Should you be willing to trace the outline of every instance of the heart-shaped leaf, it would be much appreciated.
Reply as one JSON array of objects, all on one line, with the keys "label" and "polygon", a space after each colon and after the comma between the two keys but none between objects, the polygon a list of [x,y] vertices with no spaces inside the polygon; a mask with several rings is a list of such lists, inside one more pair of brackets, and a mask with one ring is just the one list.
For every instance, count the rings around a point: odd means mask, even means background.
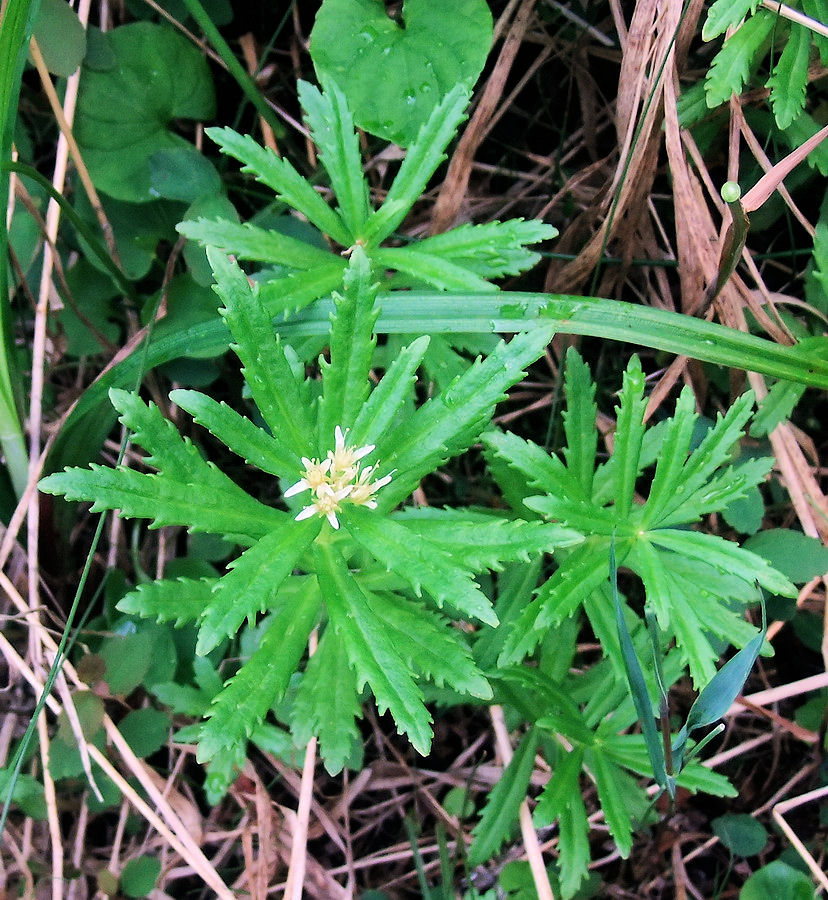
[{"label": "heart-shaped leaf", "polygon": [[411,143],[435,106],[457,84],[472,85],[480,74],[492,41],[492,16],[485,0],[446,0],[436,3],[425,0],[405,0],[400,24],[387,15],[383,4],[372,0],[325,0],[317,16],[311,36],[311,54],[319,79],[332,78],[345,93],[358,126],[404,147]]},{"label": "heart-shaped leaf", "polygon": [[147,22],[137,22],[117,28],[105,34],[90,28],[90,50],[84,63],[79,92],[75,135],[96,187],[117,199],[140,203],[156,199],[158,191],[152,191],[151,157],[159,152],[192,147],[189,143],[167,127],[176,118],[203,119],[213,116],[215,102],[212,83],[205,60],[192,44],[168,27]]}]

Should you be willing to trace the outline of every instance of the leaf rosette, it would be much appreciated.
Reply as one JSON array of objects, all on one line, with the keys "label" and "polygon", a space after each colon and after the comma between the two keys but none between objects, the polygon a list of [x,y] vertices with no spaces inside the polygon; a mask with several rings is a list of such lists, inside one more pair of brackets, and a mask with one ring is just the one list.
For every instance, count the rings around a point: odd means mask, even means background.
[{"label": "leaf rosette", "polygon": [[[119,468],[70,469],[42,480],[42,490],[93,503],[93,510],[116,509],[125,517],[151,518],[151,527],[178,525],[227,537],[243,548],[223,577],[185,587],[179,580],[160,581],[131,592],[119,604],[122,612],[198,625],[197,653],[203,657],[233,637],[246,621],[260,624],[259,646],[213,698],[200,734],[199,757],[205,760],[243,746],[284,695],[293,673],[305,669],[292,710],[291,731],[301,739],[317,734],[326,765],[334,772],[348,761],[356,741],[360,694],[367,684],[381,712],[387,709],[418,751],[427,753],[431,742],[430,718],[420,684],[422,677],[476,699],[490,699],[492,690],[453,620],[462,619],[477,627],[498,624],[492,604],[473,577],[481,570],[580,541],[580,534],[560,525],[509,519],[490,512],[396,509],[426,475],[473,444],[490,420],[495,405],[543,352],[553,331],[535,328],[473,363],[443,391],[410,412],[416,372],[429,342],[424,336],[404,347],[372,390],[376,286],[368,256],[358,245],[352,252],[331,325],[329,359],[320,359],[321,395],[310,404],[311,386],[290,347],[277,338],[260,293],[238,266],[217,249],[208,250],[224,315],[251,396],[266,427],[197,391],[173,390],[171,400],[245,461],[280,480],[290,512],[265,505],[223,474],[153,406],[132,393],[112,390],[111,399],[155,473]],[[307,644],[314,628],[322,629],[317,652],[306,661]]]}]

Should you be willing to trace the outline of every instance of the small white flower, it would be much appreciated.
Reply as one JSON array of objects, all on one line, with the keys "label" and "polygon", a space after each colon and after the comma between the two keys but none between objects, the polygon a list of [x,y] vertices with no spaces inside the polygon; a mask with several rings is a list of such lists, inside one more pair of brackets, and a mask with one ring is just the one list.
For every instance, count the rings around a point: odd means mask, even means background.
[{"label": "small white flower", "polygon": [[300,480],[285,491],[284,496],[289,497],[310,490],[312,494],[312,501],[294,517],[300,521],[316,515],[324,516],[335,530],[339,528],[339,521],[336,514],[341,510],[341,504],[346,501],[372,509],[377,507],[375,496],[376,492],[391,481],[393,473],[373,481],[369,480],[378,468],[378,463],[360,470],[360,460],[375,450],[375,445],[365,445],[361,447],[347,447],[346,442],[348,431],[335,426],[335,446],[323,460],[302,458],[304,469]]},{"label": "small white flower", "polygon": [[305,467],[302,479],[285,491],[284,496],[287,497],[293,496],[306,490],[316,490],[323,485],[327,483],[327,473],[331,466],[331,460],[327,459],[320,461],[303,457],[302,462]]},{"label": "small white flower", "polygon": [[349,476],[348,480],[352,480],[356,476],[355,464],[375,449],[375,445],[365,445],[361,447],[346,447],[345,440],[349,429],[343,432],[340,426],[335,426],[335,449],[327,453],[333,471]]},{"label": "small white flower", "polygon": [[312,504],[305,508],[295,517],[298,522],[315,514],[325,516],[334,529],[339,529],[339,522],[335,514],[340,510],[340,502],[349,496],[351,489],[350,485],[337,489],[327,484],[319,487],[316,491],[316,495]]}]

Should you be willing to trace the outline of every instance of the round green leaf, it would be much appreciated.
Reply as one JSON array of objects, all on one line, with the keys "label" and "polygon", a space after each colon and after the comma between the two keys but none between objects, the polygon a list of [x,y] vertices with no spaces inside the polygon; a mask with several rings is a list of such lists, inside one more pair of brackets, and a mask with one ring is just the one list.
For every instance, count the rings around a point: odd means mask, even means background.
[{"label": "round green leaf", "polygon": [[75,127],[75,135],[95,185],[110,196],[130,202],[148,202],[159,195],[152,191],[151,157],[158,152],[192,148],[189,143],[168,129],[169,122],[178,118],[203,119],[213,116],[215,103],[212,83],[206,62],[196,47],[169,27],[148,22],[135,22],[94,38],[95,51],[86,58],[82,71]]},{"label": "round green leaf", "polygon": [[728,849],[736,856],[747,857],[759,854],[766,846],[768,839],[768,833],[762,824],[748,814],[727,814],[714,819],[711,824],[713,832]]},{"label": "round green leaf", "polygon": [[192,145],[185,145],[177,148],[159,150],[150,157],[149,162],[151,177],[150,193],[164,198],[188,202],[192,202],[200,197],[218,194],[221,189],[221,179],[213,164]]},{"label": "round green leaf", "polygon": [[113,695],[126,695],[136,688],[142,681],[150,666],[153,653],[153,641],[148,633],[144,632],[106,638],[99,649],[99,655],[107,665],[104,679]]},{"label": "round green leaf", "polygon": [[773,566],[795,583],[803,583],[828,572],[828,549],[818,540],[802,533],[787,529],[768,529],[752,537],[744,543],[744,548],[764,558]]},{"label": "round green leaf", "polygon": [[141,856],[127,862],[122,871],[120,880],[121,890],[126,896],[136,898],[145,896],[153,890],[161,871],[161,863],[157,858],[150,856]]},{"label": "round green leaf", "polygon": [[813,900],[814,894],[814,888],[809,878],[801,872],[782,862],[777,860],[765,866],[751,876],[742,887],[739,896],[739,900]]},{"label": "round green leaf", "polygon": [[41,0],[40,6],[34,26],[33,35],[37,42],[47,68],[54,76],[67,77],[74,73],[83,62],[86,49],[86,32],[76,13],[65,0]]},{"label": "round green leaf", "polygon": [[437,4],[429,0],[406,0],[400,25],[386,14],[384,4],[371,0],[324,0],[312,31],[310,51],[319,79],[332,78],[345,93],[357,124],[365,130],[405,147],[411,143],[434,108],[451,88],[461,83],[471,86],[480,74],[491,45],[493,26],[491,13],[485,0],[445,0]]},{"label": "round green leaf", "polygon": [[142,708],[129,713],[118,725],[118,729],[133,751],[140,758],[144,758],[155,752],[166,742],[171,724],[169,716],[164,712],[150,708]]}]

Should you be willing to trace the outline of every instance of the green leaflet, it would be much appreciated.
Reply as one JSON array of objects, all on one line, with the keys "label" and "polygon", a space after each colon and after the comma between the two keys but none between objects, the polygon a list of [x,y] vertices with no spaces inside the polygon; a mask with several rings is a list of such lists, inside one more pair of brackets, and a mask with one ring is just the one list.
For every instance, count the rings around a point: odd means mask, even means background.
[{"label": "green leaflet", "polygon": [[351,432],[351,440],[357,445],[377,442],[397,420],[398,414],[403,404],[413,393],[417,369],[429,345],[429,336],[421,336],[401,351],[391,364],[380,382],[371,393],[359,412]]},{"label": "green leaflet", "polygon": [[399,432],[384,444],[385,467],[398,470],[394,480],[385,490],[382,499],[386,507],[395,505],[411,492],[421,479],[448,458],[465,450],[478,436],[488,422],[495,404],[502,398],[504,391],[523,377],[522,368],[534,361],[541,355],[552,335],[552,330],[539,329],[516,336],[509,344],[501,343],[485,360],[476,362],[443,393],[422,405]]},{"label": "green leaflet", "polygon": [[734,93],[739,94],[748,78],[752,64],[768,38],[775,24],[776,16],[761,8],[726,40],[722,48],[713,60],[705,81],[706,102],[709,108],[713,108],[727,101]]},{"label": "green leaflet", "polygon": [[448,685],[460,693],[466,693],[483,700],[492,699],[492,690],[485,678],[474,663],[470,650],[446,620],[423,605],[406,599],[396,594],[388,593],[370,597],[377,618],[383,623],[400,655],[412,671],[420,672],[439,686]]},{"label": "green leaflet", "polygon": [[[482,435],[482,442],[509,465],[520,471],[528,481],[527,488],[537,488],[553,494],[585,499],[590,495],[584,493],[582,482],[573,477],[566,467],[557,456],[549,454],[537,445],[508,432],[488,431]],[[594,418],[591,427],[594,431]]]},{"label": "green leaflet", "polygon": [[259,282],[259,299],[269,315],[275,317],[292,315],[314,301],[327,297],[340,286],[345,265],[342,259],[332,257],[327,263],[317,265],[306,271],[295,271],[284,277],[273,278]]},{"label": "green leaflet", "polygon": [[205,130],[209,137],[219,145],[221,152],[231,156],[243,163],[242,171],[254,173],[256,180],[270,187],[285,203],[304,214],[318,229],[346,247],[351,246],[355,237],[349,230],[337,213],[332,210],[306,179],[302,177],[288,161],[278,156],[271,150],[260,145],[248,136],[241,135],[231,129],[214,127]]},{"label": "green leaflet", "polygon": [[319,739],[320,751],[326,769],[332,776],[341,771],[352,754],[354,744],[359,735],[355,720],[361,713],[355,675],[350,666],[345,642],[329,626],[323,634],[315,654],[310,658],[292,706],[291,715],[291,730],[297,745],[303,745],[315,734]]},{"label": "green leaflet", "polygon": [[196,653],[204,656],[223,639],[234,635],[246,617],[253,621],[257,612],[263,612],[273,603],[278,588],[288,576],[319,533],[322,522],[317,516],[299,523],[287,517],[279,527],[275,528],[229,565],[230,571],[214,586],[212,600],[201,617]]},{"label": "green leaflet", "polygon": [[322,455],[334,444],[335,427],[350,428],[363,408],[369,392],[369,377],[375,344],[373,330],[378,312],[375,308],[377,286],[373,283],[371,262],[360,246],[356,246],[351,256],[350,264],[343,278],[343,294],[337,298],[335,315],[332,321],[330,343],[330,363],[320,360],[323,388],[319,411],[319,450]]},{"label": "green leaflet", "polygon": [[500,571],[504,562],[519,560],[528,561],[529,556],[576,544],[584,538],[580,533],[557,525],[506,519],[489,513],[424,507],[406,509],[395,517],[409,529],[438,546],[470,571],[479,571],[485,568]]},{"label": "green leaflet", "polygon": [[692,438],[697,417],[695,410],[695,398],[691,390],[686,387],[682,390],[676,405],[674,416],[667,421],[666,431],[650,488],[645,511],[641,519],[641,524],[646,527],[655,522],[660,522],[667,508],[674,504],[676,493],[680,485]]},{"label": "green leaflet", "polygon": [[409,583],[417,595],[424,588],[441,608],[445,604],[463,615],[493,626],[497,624],[497,619],[489,601],[466,571],[458,566],[449,554],[393,519],[380,517],[373,512],[359,507],[350,506],[342,511],[342,522],[353,538],[384,565]]},{"label": "green leaflet", "polygon": [[415,142],[410,146],[381,208],[370,216],[361,237],[373,246],[388,238],[401,223],[414,203],[421,197],[433,173],[445,158],[445,150],[464,118],[470,92],[464,85],[458,84],[449,91],[419,131]]},{"label": "green leaflet", "polygon": [[250,223],[239,224],[223,218],[209,220],[202,217],[195,221],[185,221],[179,224],[176,230],[187,238],[215,248],[239,259],[279,264],[295,269],[312,270],[319,266],[328,266],[336,262],[340,270],[344,270],[346,263],[329,252],[273,229],[264,229]]},{"label": "green leaflet", "polygon": [[296,455],[299,469],[298,457],[312,456],[311,429],[300,392],[300,386],[286,357],[283,344],[278,340],[274,340],[271,321],[239,267],[220,252],[209,249],[208,256],[216,278],[216,291],[224,303],[223,316],[236,342],[234,348],[244,367],[244,376],[255,402],[272,433]]},{"label": "green leaflet", "polygon": [[173,475],[149,475],[121,467],[115,469],[94,464],[87,469],[72,468],[49,476],[39,482],[39,488],[46,493],[64,495],[67,500],[93,502],[91,512],[117,509],[123,517],[150,519],[152,529],[168,525],[183,525],[192,531],[234,536],[244,543],[251,543],[285,520],[286,513],[262,505],[237,487],[235,491],[194,491],[191,483],[177,481]]},{"label": "green leaflet", "polygon": [[623,858],[628,858],[631,849],[633,825],[627,800],[622,790],[625,781],[629,782],[629,777],[616,766],[607,756],[601,747],[587,748],[585,756],[585,765],[592,772],[598,792],[601,807],[613,838]]},{"label": "green leaflet", "polygon": [[643,395],[644,377],[637,357],[633,357],[624,374],[620,408],[617,408],[617,425],[615,449],[613,455],[615,462],[615,511],[619,518],[624,518],[629,514],[632,506],[636,480],[640,469],[640,458],[642,441],[645,428],[643,419],[646,408],[646,402]]},{"label": "green leaflet", "polygon": [[314,583],[309,581],[306,588],[293,603],[283,603],[273,616],[255,652],[216,697],[207,713],[209,718],[202,728],[198,751],[198,761],[203,762],[226,750],[239,747],[251,734],[255,726],[261,722],[270,707],[281,698],[304,652],[310,632],[316,620],[319,608],[319,593]]},{"label": "green leaflet", "polygon": [[122,612],[147,618],[155,618],[159,623],[174,622],[174,627],[180,627],[184,624],[198,619],[210,601],[216,579],[203,578],[199,579],[177,578],[178,579],[159,580],[139,585],[133,590],[124,595],[116,607]]},{"label": "green leaflet", "polygon": [[327,80],[324,94],[305,81],[298,81],[299,98],[314,141],[319,149],[319,157],[329,176],[331,185],[339,203],[338,212],[351,235],[359,236],[371,211],[368,200],[368,188],[362,173],[362,164],[358,139],[355,131],[353,118],[343,93],[332,80]]},{"label": "green leaflet", "polygon": [[532,729],[524,737],[516,749],[513,757],[489,795],[480,821],[473,830],[474,840],[469,850],[468,864],[471,868],[482,865],[496,853],[517,821],[520,804],[524,801],[532,772],[539,736],[537,729]]},{"label": "green leaflet", "polygon": [[439,256],[423,252],[418,246],[416,250],[408,247],[398,248],[380,248],[373,251],[372,256],[378,266],[397,270],[415,278],[415,283],[424,282],[444,291],[467,292],[497,292],[497,287],[464,267]]},{"label": "green leaflet", "polygon": [[535,220],[514,219],[504,222],[496,221],[477,225],[465,224],[444,233],[425,238],[416,244],[417,250],[436,256],[462,267],[483,278],[489,279],[518,274],[534,266],[540,260],[540,255],[527,249],[525,245],[552,239],[557,236],[557,228]]},{"label": "green leaflet", "polygon": [[589,835],[590,827],[583,801],[577,791],[566,807],[559,815],[559,847],[560,883],[564,898],[574,895],[587,875],[590,858]]},{"label": "green leaflet", "polygon": [[709,41],[723,33],[729,28],[736,25],[749,13],[754,13],[759,4],[758,0],[715,0],[709,9],[702,31],[702,37],[704,41]]},{"label": "green leaflet", "polygon": [[795,586],[782,574],[768,565],[764,559],[716,536],[698,532],[673,529],[659,529],[650,533],[650,539],[655,544],[682,554],[690,559],[697,559],[751,583],[755,581],[771,592],[788,597],[795,597],[797,592]]},{"label": "green leaflet", "polygon": [[598,436],[596,426],[597,407],[595,401],[595,386],[591,379],[588,367],[574,348],[567,350],[564,386],[567,407],[563,415],[564,431],[566,438],[566,448],[564,452],[569,473],[579,485],[583,496],[587,497],[591,496]]},{"label": "green leaflet", "polygon": [[413,746],[423,755],[427,755],[431,742],[430,714],[424,705],[421,693],[383,626],[339,553],[328,544],[316,543],[313,549],[320,591],[326,602],[330,625],[344,644],[351,666],[356,671],[358,688],[367,683],[373,692],[380,712],[389,709],[400,733],[406,733]]},{"label": "green leaflet", "polygon": [[791,22],[788,40],[771,75],[766,84],[771,89],[770,100],[777,126],[784,130],[795,120],[805,107],[811,39],[811,33],[807,27]]},{"label": "green leaflet", "polygon": [[553,767],[552,775],[544,787],[534,810],[533,821],[537,828],[548,826],[558,818],[575,797],[580,799],[581,793],[579,781],[584,754],[584,748],[576,747],[569,751],[559,750],[557,763]]},{"label": "green leaflet", "polygon": [[170,399],[192,416],[195,422],[208,430],[241,458],[265,472],[284,478],[294,478],[299,464],[294,454],[278,440],[256,425],[249,419],[239,414],[225,403],[216,401],[204,394],[196,391],[179,389],[170,392]]}]

